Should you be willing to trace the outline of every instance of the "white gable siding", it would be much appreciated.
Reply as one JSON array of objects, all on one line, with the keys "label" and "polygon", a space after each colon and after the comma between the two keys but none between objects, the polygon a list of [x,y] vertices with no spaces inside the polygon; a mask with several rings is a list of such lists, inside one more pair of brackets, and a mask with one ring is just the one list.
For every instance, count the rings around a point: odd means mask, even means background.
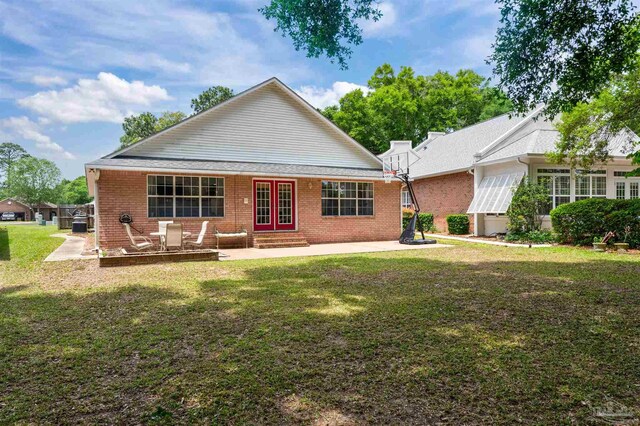
[{"label": "white gable siding", "polygon": [[213,111],[209,114],[203,114],[124,152],[120,156],[127,156],[176,159],[273,163],[362,168],[382,168],[375,158],[364,152],[345,136],[333,128],[312,112],[308,110],[274,84],[263,87]]}]

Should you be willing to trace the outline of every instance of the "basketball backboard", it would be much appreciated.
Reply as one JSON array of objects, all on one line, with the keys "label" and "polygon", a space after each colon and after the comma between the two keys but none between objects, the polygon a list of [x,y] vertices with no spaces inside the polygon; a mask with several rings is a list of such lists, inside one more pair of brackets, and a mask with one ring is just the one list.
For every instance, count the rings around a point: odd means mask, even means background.
[{"label": "basketball backboard", "polygon": [[385,180],[390,180],[393,176],[407,174],[409,173],[409,152],[403,152],[401,153],[396,153],[392,154],[382,157],[383,165],[383,175],[385,178]]}]

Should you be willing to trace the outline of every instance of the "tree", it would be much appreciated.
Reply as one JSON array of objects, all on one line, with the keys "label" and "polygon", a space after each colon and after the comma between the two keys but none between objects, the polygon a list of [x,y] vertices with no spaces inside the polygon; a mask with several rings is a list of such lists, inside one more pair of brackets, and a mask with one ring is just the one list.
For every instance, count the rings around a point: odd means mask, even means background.
[{"label": "tree", "polygon": [[347,62],[353,51],[348,45],[358,45],[362,43],[362,30],[358,24],[359,20],[370,20],[377,21],[382,17],[382,13],[378,7],[379,2],[375,0],[271,0],[270,4],[258,10],[268,19],[274,19],[276,23],[275,31],[279,31],[285,36],[290,37],[296,50],[305,50],[308,57],[317,58],[321,55],[326,55],[332,63],[336,60],[342,70],[348,68]]},{"label": "tree", "polygon": [[570,109],[577,103],[584,102],[597,95],[613,76],[633,69],[636,64],[640,41],[639,19],[631,0],[497,0],[501,5],[501,26],[498,30],[493,52],[488,62],[494,64],[494,73],[499,79],[499,87],[505,90],[519,112],[526,112],[539,103],[546,103],[546,111],[549,117]]},{"label": "tree", "polygon": [[191,100],[191,106],[194,112],[195,113],[199,113],[212,107],[233,97],[235,92],[231,89],[223,86],[213,86],[203,92],[195,98]]},{"label": "tree", "polygon": [[56,201],[58,197],[57,191],[60,180],[61,173],[57,166],[51,161],[28,156],[18,160],[11,166],[11,180],[9,183],[11,190],[11,196],[21,200],[32,207],[34,207],[46,201]]},{"label": "tree", "polygon": [[544,185],[538,184],[526,177],[515,189],[511,204],[507,211],[507,215],[509,219],[508,230],[515,234],[527,234],[540,230],[542,226],[542,217],[548,212],[550,205],[550,200],[548,190]]},{"label": "tree", "polygon": [[377,68],[368,83],[370,90],[366,95],[362,90],[352,91],[341,98],[338,106],[327,107],[322,113],[352,137],[372,152],[378,154],[388,150],[390,140],[411,140],[416,144],[425,139],[429,131],[449,131],[473,124],[484,118],[488,118],[510,111],[513,106],[500,90],[489,86],[488,80],[470,70],[462,70],[454,75],[446,72],[439,72],[432,76],[416,75],[411,67],[402,67],[398,73],[387,63]]},{"label": "tree", "polygon": [[185,114],[179,111],[175,112],[166,111],[159,118],[150,112],[145,112],[138,115],[133,115],[125,118],[122,126],[124,131],[124,135],[120,137],[121,149],[135,143],[179,122],[186,118]]},{"label": "tree", "polygon": [[59,185],[59,189],[57,191],[59,195],[59,204],[84,204],[88,203],[93,199],[89,195],[85,176],[80,176],[73,180],[63,179]]},{"label": "tree", "polygon": [[20,159],[29,155],[20,145],[9,142],[0,144],[0,172],[3,178],[2,187],[0,188],[1,192],[9,192],[8,184],[10,177],[11,169],[14,163]]},{"label": "tree", "polygon": [[[555,152],[548,155],[551,160],[558,163],[568,163],[573,167],[590,168],[597,163],[606,163],[610,158],[609,148],[611,141],[615,138],[623,138],[634,164],[640,165],[640,142],[634,140],[627,129],[640,135],[640,67],[630,72],[616,77],[611,82],[595,99],[587,103],[580,103],[567,113],[563,114],[562,120],[557,126],[561,134],[561,140],[557,143]],[[640,167],[635,172],[640,175]]]}]

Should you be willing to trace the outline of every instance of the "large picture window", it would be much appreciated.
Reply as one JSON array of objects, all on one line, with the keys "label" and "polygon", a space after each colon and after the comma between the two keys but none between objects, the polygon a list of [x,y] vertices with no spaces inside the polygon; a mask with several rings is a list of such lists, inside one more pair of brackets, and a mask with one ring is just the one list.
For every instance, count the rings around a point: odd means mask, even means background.
[{"label": "large picture window", "polygon": [[153,218],[192,217],[224,217],[224,178],[180,176],[161,176],[149,175],[147,179],[148,193],[148,217]]},{"label": "large picture window", "polygon": [[538,183],[543,185],[547,188],[551,201],[549,211],[544,212],[548,214],[551,209],[558,207],[559,205],[571,202],[571,177],[569,169],[538,169]]},{"label": "large picture window", "polygon": [[323,216],[372,216],[374,213],[374,206],[373,183],[367,182],[351,182],[323,181],[321,199]]},{"label": "large picture window", "polygon": [[593,170],[589,171],[583,170],[576,170],[575,181],[575,201],[591,198],[606,198],[606,170]]}]

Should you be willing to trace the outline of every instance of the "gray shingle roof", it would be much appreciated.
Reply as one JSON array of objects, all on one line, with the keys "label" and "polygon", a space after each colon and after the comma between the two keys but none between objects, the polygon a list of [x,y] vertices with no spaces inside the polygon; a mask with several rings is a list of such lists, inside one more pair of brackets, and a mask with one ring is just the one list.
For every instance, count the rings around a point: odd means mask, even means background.
[{"label": "gray shingle roof", "polygon": [[[418,177],[448,173],[472,168],[476,164],[484,164],[526,155],[541,155],[554,150],[556,142],[560,136],[553,123],[541,117],[534,119],[530,117],[516,116],[510,117],[506,114],[459,130],[419,145],[416,149],[421,158],[411,166],[411,176]],[[630,140],[640,140],[633,132],[628,131],[619,133],[609,144],[610,155],[614,157],[626,157]],[[475,158],[476,154],[485,149],[505,134],[509,134],[494,147],[483,153],[481,158]]]},{"label": "gray shingle roof", "polygon": [[418,152],[422,158],[411,166],[411,174],[417,177],[442,173],[471,168],[474,163],[474,154],[487,146],[525,119],[521,116],[510,116],[506,114],[459,130],[437,138],[424,145]]},{"label": "gray shingle roof", "polygon": [[85,168],[112,169],[129,169],[134,170],[139,169],[164,171],[207,172],[225,174],[278,175],[309,177],[332,177],[355,178],[382,179],[382,166],[378,169],[368,169],[333,167],[286,164],[235,162],[157,159],[124,157],[110,159],[102,158],[86,164]]}]

